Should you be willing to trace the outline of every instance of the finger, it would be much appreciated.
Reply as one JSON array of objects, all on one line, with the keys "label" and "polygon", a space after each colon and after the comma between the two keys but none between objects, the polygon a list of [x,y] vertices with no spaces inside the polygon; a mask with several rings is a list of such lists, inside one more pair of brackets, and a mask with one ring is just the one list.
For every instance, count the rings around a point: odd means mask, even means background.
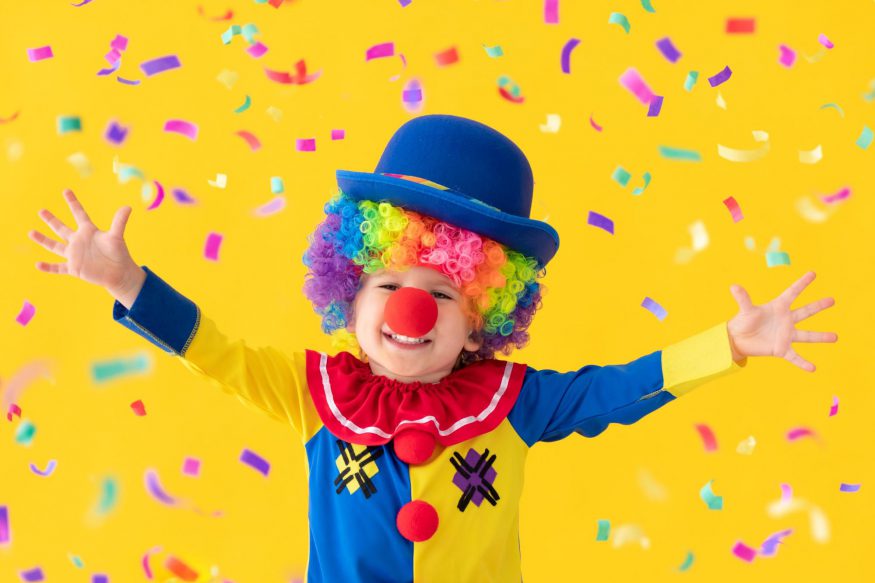
[{"label": "finger", "polygon": [[803,290],[814,280],[816,276],[815,272],[811,271],[806,273],[798,280],[785,290],[779,297],[789,305],[792,304],[796,297],[798,297]]},{"label": "finger", "polygon": [[792,363],[797,366],[809,372],[814,372],[816,368],[813,364],[805,359],[799,355],[791,348],[784,357],[784,358]]},{"label": "finger", "polygon": [[93,224],[90,218],[81,204],[70,189],[64,190],[64,195],[78,225],[89,224]]},{"label": "finger", "polygon": [[793,342],[837,342],[837,334],[830,332],[818,332],[802,330],[794,330],[791,340]]},{"label": "finger", "polygon": [[833,298],[825,298],[806,305],[791,312],[794,324],[795,323],[799,322],[827,308],[832,306],[835,302]]},{"label": "finger", "polygon": [[125,206],[118,210],[114,215],[110,229],[111,234],[123,237],[125,228],[129,217],[132,211],[131,207]]},{"label": "finger", "polygon": [[753,305],[748,293],[741,285],[733,285],[729,288],[732,294],[738,304],[741,311],[746,311],[752,308]]},{"label": "finger", "polygon": [[66,241],[74,234],[74,231],[67,226],[49,211],[45,209],[41,209],[38,214],[50,227],[57,235]]},{"label": "finger", "polygon": [[40,261],[36,263],[36,268],[42,271],[50,273],[64,274],[68,273],[66,264],[48,263]]},{"label": "finger", "polygon": [[63,258],[66,247],[64,244],[56,241],[35,230],[32,230],[28,232],[29,237],[46,249],[62,257]]}]

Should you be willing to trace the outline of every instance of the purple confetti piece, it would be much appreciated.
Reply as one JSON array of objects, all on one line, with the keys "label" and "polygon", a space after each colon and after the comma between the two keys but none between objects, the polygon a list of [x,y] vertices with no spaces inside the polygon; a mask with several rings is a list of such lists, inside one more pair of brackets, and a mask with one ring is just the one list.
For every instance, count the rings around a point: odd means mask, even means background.
[{"label": "purple confetti piece", "polygon": [[141,63],[140,67],[147,76],[151,76],[168,70],[181,67],[181,63],[176,55],[170,55],[158,58]]},{"label": "purple confetti piece", "polygon": [[841,483],[840,488],[840,492],[856,492],[860,490],[862,484],[855,484]]},{"label": "purple confetti piece", "polygon": [[790,535],[793,531],[791,528],[771,535],[761,546],[760,554],[763,556],[774,556],[777,552],[777,546],[783,542],[783,538]]},{"label": "purple confetti piece", "polygon": [[196,202],[185,190],[176,188],[172,190],[172,194],[177,201],[183,204],[192,204]]},{"label": "purple confetti piece", "polygon": [[648,112],[647,117],[655,117],[659,115],[663,103],[664,97],[655,94],[649,104]]},{"label": "purple confetti piece", "polygon": [[661,321],[667,316],[667,312],[660,304],[646,296],[641,305],[643,307],[649,311],[657,317]]},{"label": "purple confetti piece", "polygon": [[130,80],[123,78],[119,76],[118,78],[117,76],[117,81],[127,85],[138,85],[142,82],[139,80]]},{"label": "purple confetti piece", "polygon": [[732,73],[731,69],[727,66],[722,70],[713,76],[708,78],[709,84],[713,87],[720,85],[725,82],[731,77]]},{"label": "purple confetti piece", "polygon": [[173,506],[177,504],[177,500],[168,494],[162,487],[154,470],[148,469],[145,474],[145,485],[150,494],[159,501],[165,504]]},{"label": "purple confetti piece", "polygon": [[11,529],[9,519],[8,508],[5,504],[0,507],[0,545],[4,545],[9,543],[11,539]]},{"label": "purple confetti piece", "polygon": [[35,464],[31,463],[30,468],[34,473],[41,476],[46,477],[50,476],[53,472],[56,466],[57,461],[53,459],[48,462],[46,470],[40,470]]},{"label": "purple confetti piece", "polygon": [[125,128],[114,121],[112,121],[107,129],[104,137],[108,141],[116,145],[121,145],[126,138],[129,128]]},{"label": "purple confetti piece", "polygon": [[109,583],[109,579],[107,575],[101,574],[96,574],[92,576],[92,583]]},{"label": "purple confetti piece", "polygon": [[570,60],[572,51],[581,43],[580,39],[576,38],[571,38],[563,47],[561,55],[561,69],[563,73],[570,74]]},{"label": "purple confetti piece", "polygon": [[590,225],[600,228],[614,235],[614,224],[612,220],[600,214],[593,211],[589,211],[587,223]]},{"label": "purple confetti piece", "polygon": [[21,571],[20,574],[22,581],[29,582],[39,582],[44,581],[44,575],[42,569],[38,567],[25,571]]},{"label": "purple confetti piece", "polygon": [[250,466],[264,475],[267,476],[269,472],[270,466],[269,462],[255,453],[248,449],[244,449],[240,457],[240,461]]},{"label": "purple confetti piece", "polygon": [[680,58],[681,54],[668,36],[657,41],[656,45],[659,50],[668,61],[675,64]]},{"label": "purple confetti piece", "polygon": [[96,73],[99,76],[105,76],[114,73],[120,66],[120,61],[114,64],[111,68],[106,69],[102,69]]}]

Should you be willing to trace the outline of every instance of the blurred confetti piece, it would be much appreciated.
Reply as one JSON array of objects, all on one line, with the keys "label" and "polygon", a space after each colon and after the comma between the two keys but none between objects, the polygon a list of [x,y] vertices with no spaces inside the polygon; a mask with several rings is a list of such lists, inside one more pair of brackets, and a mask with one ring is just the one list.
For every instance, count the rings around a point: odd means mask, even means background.
[{"label": "blurred confetti piece", "polygon": [[702,487],[700,491],[700,497],[707,505],[710,510],[722,510],[723,506],[723,496],[716,496],[713,492],[711,487],[712,479]]},{"label": "blurred confetti piece", "polygon": [[143,556],[141,560],[141,564],[145,575],[147,579],[151,580],[153,579],[153,575],[150,564],[150,557],[154,554],[159,552],[163,549],[159,546],[156,546],[146,552]]},{"label": "blurred confetti piece", "polygon": [[456,63],[459,61],[459,57],[457,47],[453,46],[434,55],[437,65],[441,67],[448,66]]},{"label": "blurred confetti piece", "polygon": [[738,540],[732,550],[732,551],[735,556],[747,562],[752,562],[756,556],[756,550],[748,546],[742,542]]},{"label": "blurred confetti piece", "polygon": [[282,177],[270,177],[270,189],[272,194],[282,194],[284,191],[284,183]]},{"label": "blurred confetti piece", "polygon": [[194,477],[198,477],[200,468],[200,461],[196,458],[186,457],[183,464],[182,473],[186,475]]},{"label": "blurred confetti piece", "polygon": [[504,55],[502,47],[498,45],[491,47],[484,45],[484,48],[488,56],[492,58],[498,58]]},{"label": "blurred confetti piece", "polygon": [[718,448],[716,437],[712,429],[706,424],[696,424],[695,426],[703,442],[704,448],[706,452],[716,451]]},{"label": "blurred confetti piece", "polygon": [[389,57],[395,55],[394,42],[386,42],[369,47],[366,51],[365,58],[366,62],[375,59]]},{"label": "blurred confetti piece", "polygon": [[602,132],[603,128],[603,127],[594,121],[592,114],[589,119],[590,125],[598,132]]},{"label": "blurred confetti piece", "polygon": [[181,560],[173,556],[168,556],[164,564],[165,568],[178,577],[183,581],[189,582],[193,582],[197,580],[199,576],[197,571],[194,570]]},{"label": "blurred confetti piece", "polygon": [[239,460],[245,464],[248,465],[257,471],[261,473],[266,477],[268,475],[270,468],[270,463],[249,449],[244,449],[241,454]]},{"label": "blurred confetti piece", "polygon": [[788,253],[781,251],[767,251],[766,254],[767,267],[772,267],[780,265],[791,265],[790,260]]},{"label": "blurred confetti piece", "polygon": [[736,149],[717,144],[718,155],[723,158],[735,162],[748,162],[760,159],[766,155],[770,148],[768,133],[761,131],[752,131],[754,140],[763,144],[759,148],[751,150]]},{"label": "blurred confetti piece", "polygon": [[112,478],[108,477],[102,481],[101,488],[101,493],[96,510],[99,515],[107,514],[116,504],[118,497],[118,489],[116,481]]},{"label": "blurred confetti piece", "polygon": [[705,224],[701,221],[697,221],[690,225],[689,230],[692,240],[692,247],[693,251],[700,251],[706,248],[709,243],[709,236]]},{"label": "blurred confetti piece", "polygon": [[818,208],[808,196],[804,196],[796,201],[796,210],[808,221],[814,223],[821,223],[827,220],[829,217],[835,210],[834,208],[829,208],[825,211]]},{"label": "blurred confetti piece", "polygon": [[233,71],[227,70],[222,70],[219,74],[216,79],[226,87],[226,89],[232,89],[234,85],[239,80],[239,74]]},{"label": "blurred confetti piece", "polygon": [[0,545],[6,545],[10,543],[11,539],[11,530],[8,507],[5,505],[0,505]]},{"label": "blurred confetti piece", "polygon": [[164,199],[164,189],[160,182],[152,180],[152,184],[154,184],[154,198],[152,198],[152,194],[153,188],[151,184],[147,183],[142,185],[142,193],[144,200],[153,199],[146,210],[152,210],[160,206]]},{"label": "blurred confetti piece", "polygon": [[596,541],[606,541],[609,539],[610,527],[610,521],[603,519],[598,519],[598,528],[597,532]]},{"label": "blurred confetti piece", "polygon": [[734,197],[731,196],[723,200],[724,205],[726,206],[730,213],[732,217],[734,222],[739,222],[744,218],[740,207]]},{"label": "blurred confetti piece", "polygon": [[216,175],[216,181],[208,180],[209,185],[219,188],[225,188],[227,184],[227,176],[220,173]]},{"label": "blurred confetti piece", "polygon": [[789,430],[786,436],[788,441],[794,441],[799,439],[803,437],[816,437],[816,433],[812,429],[805,427],[800,427]]},{"label": "blurred confetti piece", "polygon": [[35,307],[29,301],[25,300],[23,306],[18,314],[15,319],[18,324],[25,326],[29,323],[35,314]]},{"label": "blurred confetti piece", "polygon": [[331,132],[331,139],[336,141],[337,140],[344,140],[345,138],[345,130],[343,129],[332,129]]},{"label": "blurred confetti piece", "polygon": [[32,583],[41,582],[45,580],[44,573],[40,567],[36,567],[31,569],[22,571],[19,572],[20,577],[23,582]]},{"label": "blurred confetti piece", "polygon": [[33,423],[26,419],[22,419],[17,428],[16,427],[15,441],[21,445],[28,446],[31,444],[36,432],[36,427]]},{"label": "blurred confetti piece", "polygon": [[51,476],[56,467],[57,461],[53,459],[47,463],[46,470],[40,470],[35,464],[31,463],[29,466],[32,472],[40,476],[47,477]]},{"label": "blurred confetti piece", "polygon": [[664,485],[660,484],[645,468],[640,468],[638,474],[638,481],[639,485],[644,492],[648,499],[658,501],[665,501],[668,497],[668,493]]},{"label": "blurred confetti piece", "polygon": [[316,142],[315,138],[308,138],[304,139],[296,139],[296,151],[306,152],[315,151],[316,149]]},{"label": "blurred confetti piece", "polygon": [[89,176],[93,173],[93,169],[87,157],[81,152],[77,152],[68,156],[67,160],[77,171],[80,176],[81,177],[85,178]]},{"label": "blurred confetti piece", "polygon": [[74,131],[81,132],[82,130],[81,118],[77,116],[59,116],[57,119],[57,128],[59,136]]},{"label": "blurred confetti piece", "polygon": [[185,120],[173,119],[166,121],[163,130],[169,133],[176,133],[187,137],[192,140],[196,140],[198,133],[198,126]]},{"label": "blurred confetti piece", "polygon": [[798,152],[799,156],[799,162],[807,164],[815,164],[822,159],[822,146],[818,144],[814,149],[810,150],[801,150]]},{"label": "blurred confetti piece", "polygon": [[204,251],[204,258],[214,261],[218,261],[218,255],[220,247],[223,241],[223,235],[215,232],[212,232],[208,234],[205,244]]},{"label": "blurred confetti piece", "polygon": [[312,83],[321,76],[321,70],[311,74],[307,74],[307,66],[305,60],[301,59],[295,65],[295,74],[284,71],[277,71],[266,68],[264,70],[269,79],[280,84],[296,84],[300,85]]},{"label": "blurred confetti piece", "polygon": [[698,71],[689,71],[684,83],[684,88],[688,93],[692,90],[696,83],[698,78]]},{"label": "blurred confetti piece", "polygon": [[708,78],[709,83],[711,87],[715,87],[720,85],[728,81],[732,74],[731,68],[727,65],[721,71],[714,75]]},{"label": "blurred confetti piece", "polygon": [[424,98],[424,93],[420,81],[417,79],[410,79],[405,86],[402,92],[402,104],[407,111],[413,113],[417,112],[422,109]]},{"label": "blurred confetti piece", "polygon": [[141,70],[148,76],[150,76],[181,67],[181,63],[176,55],[170,55],[158,58],[141,63],[140,66]]},{"label": "blurred confetti piece", "polygon": [[839,404],[839,400],[837,396],[833,396],[833,402],[830,408],[829,415],[831,417],[836,415],[838,411]]},{"label": "blurred confetti piece", "polygon": [[196,200],[188,194],[184,189],[175,188],[171,190],[173,195],[176,201],[182,204],[192,204],[196,202]]},{"label": "blurred confetti piece", "polygon": [[792,534],[793,530],[788,528],[787,530],[781,531],[770,536],[764,541],[758,554],[762,556],[770,557],[777,554],[778,545],[782,543],[784,538]]},{"label": "blurred confetti piece", "polygon": [[873,131],[868,126],[864,125],[863,129],[860,136],[856,141],[856,145],[862,149],[867,150],[873,140]]},{"label": "blurred confetti piece", "polygon": [[77,556],[72,554],[73,553],[68,553],[68,557],[74,565],[78,568],[83,568],[84,564],[81,559]]},{"label": "blurred confetti piece", "polygon": [[667,311],[658,303],[654,300],[648,297],[645,297],[641,305],[655,316],[661,321],[664,320],[667,315]]},{"label": "blurred confetti piece", "polygon": [[840,190],[834,194],[826,196],[821,197],[821,199],[824,203],[831,204],[842,201],[848,198],[851,194],[851,190],[848,186]]},{"label": "blurred confetti piece", "polygon": [[286,205],[286,198],[283,196],[275,196],[272,200],[254,209],[253,213],[255,216],[262,217],[269,216],[277,213],[284,209]]},{"label": "blurred confetti piece", "polygon": [[650,183],[651,179],[651,174],[648,172],[644,172],[642,177],[643,179],[643,186],[634,188],[632,194],[635,195],[639,195],[643,193],[646,189]]},{"label": "blurred confetti piece", "polygon": [[671,39],[667,36],[655,42],[657,48],[668,61],[672,63],[676,63],[680,59],[682,55],[675,46]]},{"label": "blurred confetti piece", "polygon": [[246,94],[244,103],[238,107],[233,111],[236,113],[241,113],[245,111],[250,108],[251,104],[251,99],[249,95],[247,95]]},{"label": "blurred confetti piece", "polygon": [[245,49],[248,54],[254,58],[261,58],[269,50],[267,46],[262,43],[263,42],[258,41]]},{"label": "blurred confetti piece", "polygon": [[4,124],[9,123],[17,119],[20,114],[20,111],[16,111],[15,113],[10,116],[5,118],[1,117],[0,118],[0,124]]},{"label": "blurred confetti piece", "polygon": [[151,469],[147,469],[145,473],[145,485],[147,490],[153,498],[162,503],[168,505],[173,506],[177,505],[177,499],[168,494],[161,485],[155,470]]},{"label": "blurred confetti piece", "polygon": [[756,440],[753,436],[749,436],[741,441],[736,448],[736,452],[743,455],[752,455],[756,444]]},{"label": "blurred confetti piece", "polygon": [[255,135],[248,131],[244,130],[242,130],[235,132],[235,136],[236,135],[242,138],[247,144],[250,148],[251,151],[257,151],[261,148],[261,144],[259,140]]},{"label": "blurred confetti piece", "polygon": [[504,99],[513,103],[522,103],[526,100],[521,94],[521,89],[519,85],[507,76],[503,75],[498,79],[499,93]]},{"label": "blurred confetti piece", "polygon": [[861,484],[857,484],[841,483],[840,488],[840,492],[848,492],[850,493],[859,491],[861,487]]},{"label": "blurred confetti piece", "polygon": [[109,583],[109,579],[107,575],[101,574],[94,574],[92,577],[91,583]]},{"label": "blurred confetti piece", "polygon": [[694,559],[694,554],[690,551],[688,551],[687,556],[683,564],[679,568],[678,566],[678,571],[683,572],[688,570],[692,566]]},{"label": "blurred confetti piece", "polygon": [[795,62],[796,58],[796,52],[787,45],[781,44],[779,47],[779,63],[785,67],[789,68],[792,67]]},{"label": "blurred confetti piece", "polygon": [[756,22],[754,18],[728,18],[726,21],[725,33],[730,34],[751,34],[755,32],[755,28]]},{"label": "blurred confetti piece", "polygon": [[727,106],[725,101],[720,90],[718,90],[715,102],[718,107],[726,111],[727,107]]},{"label": "blurred confetti piece", "polygon": [[146,416],[145,406],[142,400],[138,400],[131,403],[130,406],[134,413],[138,416]]},{"label": "blurred confetti piece", "polygon": [[639,544],[643,549],[650,549],[650,541],[640,526],[632,524],[618,526],[614,529],[613,548],[618,548],[628,544]]},{"label": "blurred confetti piece", "polygon": [[793,493],[791,485],[783,482],[780,486],[782,492],[781,501],[787,502],[792,499]]},{"label": "blurred confetti piece", "polygon": [[49,59],[54,57],[53,52],[51,46],[46,45],[42,47],[27,49],[27,53],[29,61],[34,62]]},{"label": "blurred confetti piece", "polygon": [[104,135],[105,139],[110,143],[117,146],[122,144],[126,138],[129,128],[124,127],[114,121],[111,121]]},{"label": "blurred confetti piece", "polygon": [[199,15],[213,21],[217,21],[228,20],[232,19],[234,14],[233,10],[227,10],[224,15],[217,17],[207,17],[206,13],[201,5],[198,5],[197,9]]},{"label": "blurred confetti piece", "polygon": [[604,230],[613,235],[614,233],[614,224],[612,220],[600,214],[593,211],[589,211],[587,222],[587,224]]},{"label": "blurred confetti piece", "polygon": [[627,17],[621,13],[616,12],[612,12],[609,17],[608,23],[612,24],[616,24],[622,27],[627,34],[631,33],[630,32],[630,24]]},{"label": "blurred confetti piece", "polygon": [[649,104],[647,116],[650,117],[655,117],[659,115],[664,100],[664,96],[654,95]]},{"label": "blurred confetti piece", "polygon": [[97,384],[104,383],[128,375],[149,373],[151,366],[151,355],[145,351],[132,357],[124,358],[117,358],[92,362],[91,367],[91,371],[92,381]]},{"label": "blurred confetti piece", "polygon": [[546,124],[539,124],[540,130],[545,133],[556,133],[559,131],[561,124],[561,117],[557,114],[547,114]]},{"label": "blurred confetti piece", "polygon": [[834,48],[834,44],[828,39],[825,34],[821,33],[818,37],[818,42],[828,49],[830,49]]},{"label": "blurred confetti piece", "polygon": [[7,413],[7,419],[10,423],[14,416],[21,418],[22,411],[20,407],[15,403],[11,403],[8,408]]},{"label": "blurred confetti piece", "polygon": [[699,162],[703,159],[698,151],[678,148],[661,145],[658,147],[660,155],[666,158],[674,160]]},{"label": "blurred confetti piece", "polygon": [[631,177],[631,174],[620,166],[618,166],[615,170],[612,175],[612,179],[623,187],[626,187]]},{"label": "blurred confetti piece", "polygon": [[653,6],[652,5],[651,0],[641,0],[641,4],[642,6],[647,12],[654,13],[656,12]]},{"label": "blurred confetti piece", "polygon": [[558,24],[559,20],[559,0],[544,0],[544,20],[545,24]]},{"label": "blurred confetti piece", "polygon": [[839,114],[841,118],[845,118],[845,113],[842,107],[836,103],[829,102],[820,106],[821,110],[828,108],[835,109]]},{"label": "blurred confetti piece", "polygon": [[570,74],[570,60],[572,51],[581,43],[580,39],[576,38],[572,38],[566,42],[562,49],[560,63],[562,72],[566,74]]},{"label": "blurred confetti piece", "polygon": [[629,68],[619,77],[619,83],[637,98],[643,104],[648,105],[655,95],[650,88],[635,68]]}]

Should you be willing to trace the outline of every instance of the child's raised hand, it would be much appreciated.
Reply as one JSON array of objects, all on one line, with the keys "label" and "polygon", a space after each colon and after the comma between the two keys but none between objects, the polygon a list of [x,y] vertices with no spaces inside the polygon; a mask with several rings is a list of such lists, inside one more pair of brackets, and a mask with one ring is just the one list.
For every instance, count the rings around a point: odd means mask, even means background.
[{"label": "child's raised hand", "polygon": [[816,370],[813,364],[797,354],[792,347],[792,342],[836,342],[837,334],[830,332],[818,332],[796,329],[795,324],[835,304],[833,298],[826,298],[816,301],[794,310],[789,309],[793,302],[815,277],[815,272],[808,272],[776,298],[762,306],[753,305],[747,292],[740,285],[733,285],[730,289],[739,307],[739,312],[728,324],[728,330],[735,360],[739,360],[748,356],[779,356],[809,372]]},{"label": "child's raised hand", "polygon": [[99,285],[109,290],[119,290],[125,285],[133,270],[140,268],[130,256],[124,238],[124,230],[132,209],[127,206],[121,208],[115,213],[109,231],[101,231],[94,224],[71,190],[67,189],[64,193],[64,197],[70,207],[78,228],[74,231],[47,210],[41,209],[38,214],[64,242],[58,242],[35,230],[28,231],[29,237],[48,250],[66,259],[66,263],[55,263],[37,262],[36,268],[49,273],[68,274],[93,284]]}]

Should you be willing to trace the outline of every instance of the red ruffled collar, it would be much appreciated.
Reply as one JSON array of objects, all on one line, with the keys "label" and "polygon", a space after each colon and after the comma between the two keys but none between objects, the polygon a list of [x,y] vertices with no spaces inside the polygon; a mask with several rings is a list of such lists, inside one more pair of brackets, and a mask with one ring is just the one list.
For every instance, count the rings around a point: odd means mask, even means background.
[{"label": "red ruffled collar", "polygon": [[517,399],[526,371],[526,365],[494,360],[479,361],[453,372],[436,383],[411,382],[407,383],[372,373],[369,366],[348,352],[342,352],[334,356],[306,349],[306,371],[309,390],[316,409],[323,423],[335,436],[349,442],[364,445],[381,445],[389,442],[399,431],[417,429],[428,432],[443,446],[453,445],[493,430],[506,418]]}]

